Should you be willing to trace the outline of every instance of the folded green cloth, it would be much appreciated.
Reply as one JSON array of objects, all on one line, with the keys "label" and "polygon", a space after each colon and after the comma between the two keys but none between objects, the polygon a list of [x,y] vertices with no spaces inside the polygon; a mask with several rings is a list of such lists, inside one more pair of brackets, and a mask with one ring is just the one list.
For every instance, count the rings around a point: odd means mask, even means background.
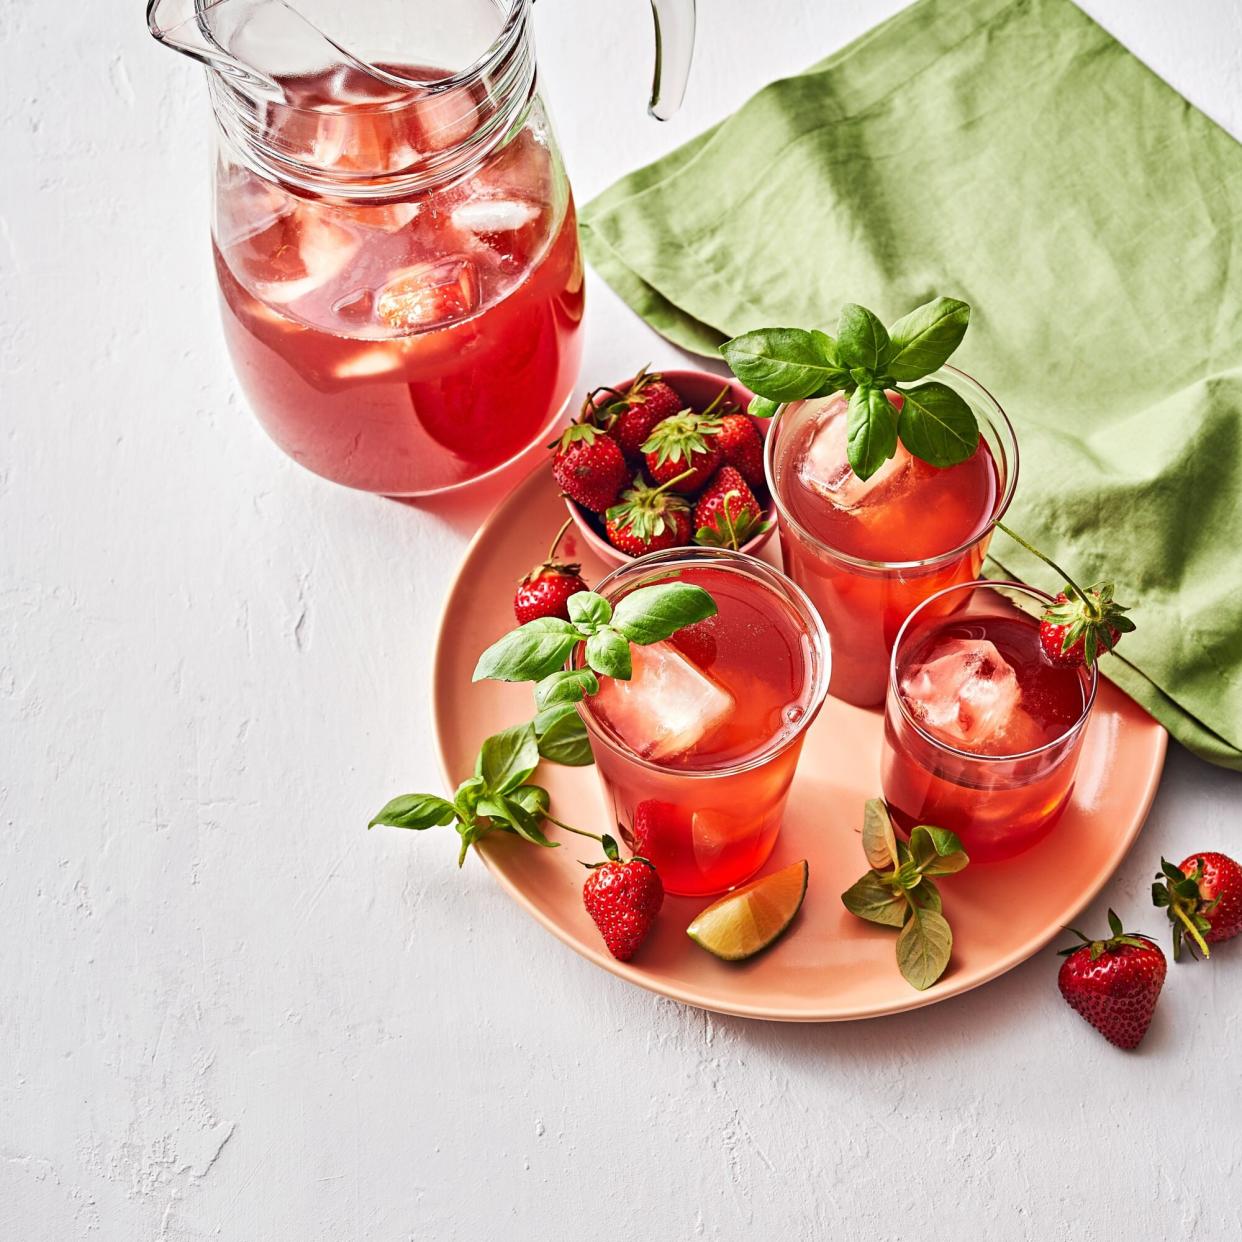
[{"label": "folded green cloth", "polygon": [[[710,355],[724,338],[764,325],[831,326],[843,301],[860,301],[890,320],[939,293],[962,297],[975,308],[970,330],[954,361],[992,390],[1017,427],[1022,467],[1011,523],[1087,582],[1111,576],[1139,627],[1101,667],[1187,746],[1213,762],[1242,770],[1242,265],[1232,261],[1242,235],[1242,149],[1067,0],[922,0],[801,75],[772,83],[716,128],[609,189],[583,211],[583,242],[594,265],[640,315],[680,346]],[[1055,592],[1061,586],[1049,570],[1001,534],[992,552],[1002,570]]]}]

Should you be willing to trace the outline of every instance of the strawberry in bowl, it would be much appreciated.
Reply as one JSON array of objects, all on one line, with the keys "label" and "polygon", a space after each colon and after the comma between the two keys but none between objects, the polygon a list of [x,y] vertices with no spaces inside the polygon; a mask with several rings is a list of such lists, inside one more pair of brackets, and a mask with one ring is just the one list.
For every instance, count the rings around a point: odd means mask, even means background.
[{"label": "strawberry in bowl", "polygon": [[[762,466],[766,422],[744,413],[751,394],[739,384],[706,372],[682,370],[653,373],[645,368],[629,381],[590,392],[571,437],[553,446],[553,475],[566,498],[566,505],[584,540],[605,562],[616,565],[649,552],[677,546],[711,545],[756,554],[772,533],[772,511]],[[625,479],[620,482],[619,462],[625,462]],[[583,440],[591,442],[591,453],[583,453]]]}]

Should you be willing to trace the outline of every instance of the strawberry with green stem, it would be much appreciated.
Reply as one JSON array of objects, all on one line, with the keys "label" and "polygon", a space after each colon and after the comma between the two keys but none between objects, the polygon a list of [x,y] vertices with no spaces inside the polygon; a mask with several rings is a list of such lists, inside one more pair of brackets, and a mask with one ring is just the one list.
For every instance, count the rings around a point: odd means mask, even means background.
[{"label": "strawberry with green stem", "polygon": [[697,501],[694,512],[695,542],[701,545],[739,549],[744,543],[769,529],[772,523],[764,521],[762,509],[744,478],[734,467],[726,465],[720,468]]},{"label": "strawberry with green stem", "polygon": [[[625,389],[599,388],[592,393],[590,399],[595,412],[595,420],[617,443],[627,460],[634,461],[641,457],[642,446],[658,422],[682,409],[684,404],[677,392],[657,373],[651,373],[645,366]],[[601,393],[610,396],[612,400],[600,401]]]},{"label": "strawberry with green stem", "polygon": [[583,507],[602,514],[614,502],[630,474],[625,459],[616,442],[591,422],[587,410],[581,420],[570,425],[550,447],[554,450],[553,477],[564,493]]},{"label": "strawberry with green stem", "polygon": [[1110,909],[1108,913],[1110,937],[1092,940],[1074,928],[1067,929],[1083,943],[1060,951],[1064,959],[1058,974],[1058,987],[1069,1005],[1117,1047],[1130,1050],[1138,1046],[1150,1026],[1167,971],[1167,963],[1161,950],[1149,936],[1126,932],[1118,916]]},{"label": "strawberry with green stem", "polygon": [[1191,956],[1210,957],[1210,944],[1223,942],[1242,933],[1242,866],[1224,854],[1209,851],[1190,855],[1176,868],[1162,857],[1161,870],[1152,886],[1153,904],[1165,909],[1172,924],[1173,957],[1179,961],[1184,938],[1188,940]]},{"label": "strawberry with green stem", "polygon": [[690,543],[691,522],[689,502],[672,491],[676,484],[693,473],[688,470],[656,487],[649,486],[640,475],[636,475],[630,487],[623,492],[619,502],[608,509],[605,515],[605,530],[609,542],[620,551],[635,556]]},{"label": "strawberry with green stem", "polygon": [[1040,643],[1045,656],[1052,664],[1063,667],[1092,667],[1100,655],[1113,650],[1122,634],[1135,630],[1135,623],[1125,615],[1130,609],[1115,602],[1113,582],[1100,582],[1085,591],[1056,563],[1003,523],[997,521],[997,526],[1012,539],[1055,571],[1066,583],[1065,588],[1045,610],[1040,621]]},{"label": "strawberry with green stem", "polygon": [[514,600],[514,613],[518,622],[523,623],[543,617],[557,617],[568,619],[567,604],[570,596],[588,588],[582,577],[580,565],[561,562],[556,559],[557,549],[571,522],[571,517],[559,529],[544,561],[532,569],[519,583]]},{"label": "strawberry with green stem", "polygon": [[722,464],[723,456],[719,441],[722,425],[718,412],[730,390],[726,385],[703,412],[687,409],[661,420],[641,446],[649,473],[656,484],[671,482],[675,490],[684,494],[696,493]]}]

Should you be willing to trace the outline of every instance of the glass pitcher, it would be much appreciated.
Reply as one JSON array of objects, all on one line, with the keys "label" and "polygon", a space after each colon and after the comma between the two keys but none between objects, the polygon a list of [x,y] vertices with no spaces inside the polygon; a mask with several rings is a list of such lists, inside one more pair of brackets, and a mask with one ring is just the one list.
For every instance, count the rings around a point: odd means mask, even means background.
[{"label": "glass pitcher", "polygon": [[[288,455],[319,475],[356,488],[397,496],[424,496],[465,484],[498,469],[551,432],[570,400],[580,361],[584,281],[572,195],[537,87],[528,0],[360,0],[334,9],[347,15],[358,56],[322,34],[311,10],[331,0],[300,0],[300,13],[279,0],[149,0],[147,23],[155,38],[207,65],[210,99],[217,124],[212,238],[228,347],[247,397],[269,435]],[[684,93],[693,38],[694,0],[652,0],[658,48],[650,112],[663,119],[672,114]]]}]

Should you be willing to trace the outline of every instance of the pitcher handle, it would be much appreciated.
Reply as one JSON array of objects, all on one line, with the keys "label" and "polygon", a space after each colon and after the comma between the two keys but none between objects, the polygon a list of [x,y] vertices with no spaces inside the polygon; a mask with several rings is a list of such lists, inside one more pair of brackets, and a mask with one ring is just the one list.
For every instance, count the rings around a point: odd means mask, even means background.
[{"label": "pitcher handle", "polygon": [[691,65],[695,34],[696,0],[650,0],[655,26],[655,62],[649,113],[658,120],[667,120],[679,109],[685,94]]}]

